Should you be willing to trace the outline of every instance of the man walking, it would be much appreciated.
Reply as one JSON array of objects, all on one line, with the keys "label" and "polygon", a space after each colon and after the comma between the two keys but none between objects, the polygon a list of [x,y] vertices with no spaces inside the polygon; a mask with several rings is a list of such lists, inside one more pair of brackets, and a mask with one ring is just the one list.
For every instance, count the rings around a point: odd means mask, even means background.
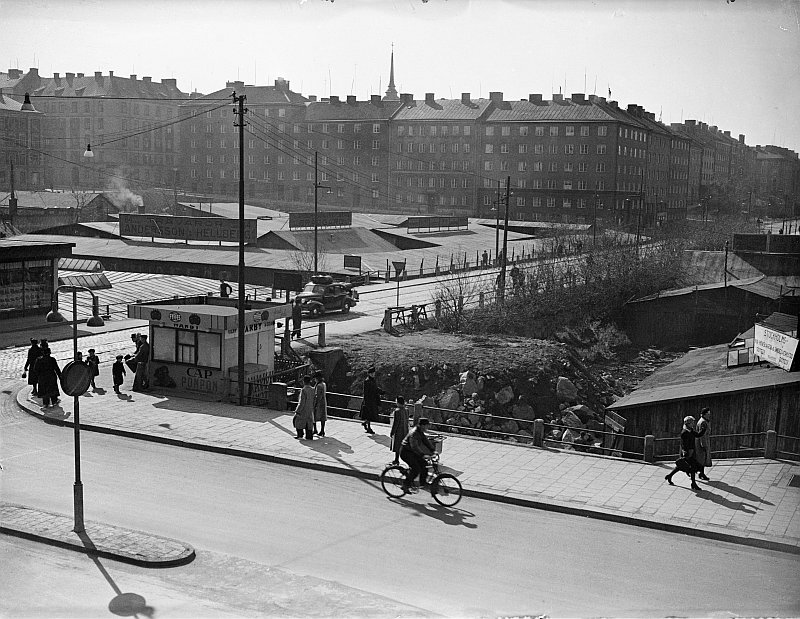
[{"label": "man walking", "polygon": [[58,388],[58,381],[61,377],[61,371],[55,359],[50,356],[50,349],[47,348],[42,351],[42,355],[36,360],[35,369],[37,380],[38,392],[43,401],[43,405],[45,408],[58,405],[59,401],[60,392]]},{"label": "man walking", "polygon": [[30,339],[31,345],[28,351],[26,361],[23,372],[23,378],[27,375],[28,379],[28,383],[32,388],[31,396],[38,396],[36,375],[35,368],[35,364],[38,358],[42,355],[42,351],[38,344],[38,339]]},{"label": "man walking", "polygon": [[133,387],[133,391],[144,391],[149,389],[148,369],[150,353],[150,346],[147,340],[148,336],[142,333],[139,337],[139,342],[137,351],[132,361],[136,363],[136,368]]}]

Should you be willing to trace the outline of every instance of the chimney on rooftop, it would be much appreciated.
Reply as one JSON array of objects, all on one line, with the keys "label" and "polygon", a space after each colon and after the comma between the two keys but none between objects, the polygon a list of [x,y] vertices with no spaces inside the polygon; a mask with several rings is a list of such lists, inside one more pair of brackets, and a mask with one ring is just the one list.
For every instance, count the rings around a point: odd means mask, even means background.
[{"label": "chimney on rooftop", "polygon": [[22,76],[23,72],[22,70],[9,68],[8,70],[8,74],[10,79],[17,79]]},{"label": "chimney on rooftop", "polygon": [[130,80],[135,82],[137,79],[137,75],[135,74],[130,74]]},{"label": "chimney on rooftop", "polygon": [[65,75],[67,83],[71,86],[74,78],[75,74],[70,72],[66,72]]},{"label": "chimney on rooftop", "polygon": [[531,93],[528,97],[528,101],[535,104],[541,104],[542,102],[542,94],[538,93]]},{"label": "chimney on rooftop", "polygon": [[730,137],[731,136],[730,131],[726,130],[725,132],[724,130],[724,134],[726,137]]},{"label": "chimney on rooftop", "polygon": [[114,73],[113,71],[109,71],[109,77],[113,79]]},{"label": "chimney on rooftop", "polygon": [[740,143],[744,144],[745,142],[745,135],[743,134],[739,134],[738,139]]},{"label": "chimney on rooftop", "polygon": [[101,71],[97,71],[94,73],[95,79],[96,81],[101,82],[102,82],[102,73]]},{"label": "chimney on rooftop", "polygon": [[401,93],[400,98],[403,104],[407,106],[409,106],[413,105],[414,100],[413,98],[413,94],[409,93]]},{"label": "chimney on rooftop", "polygon": [[336,105],[340,104],[340,101],[339,96],[335,95],[330,95],[329,100],[330,103]]},{"label": "chimney on rooftop", "polygon": [[315,95],[307,95],[309,102],[316,102],[317,100],[317,96]]},{"label": "chimney on rooftop", "polygon": [[145,83],[150,84],[152,79],[150,76],[146,76],[142,78],[142,81]]},{"label": "chimney on rooftop", "polygon": [[356,105],[356,96],[354,95],[347,95],[346,101],[347,100],[347,105]]},{"label": "chimney on rooftop", "polygon": [[290,90],[290,82],[283,77],[279,77],[274,80],[274,84],[275,88],[278,88],[284,90]]},{"label": "chimney on rooftop", "polygon": [[32,76],[38,76],[38,68],[34,67],[30,67],[32,68],[29,68],[29,75]]},{"label": "chimney on rooftop", "polygon": [[84,73],[80,72],[76,74],[78,78],[82,78],[86,75]]},{"label": "chimney on rooftop", "polygon": [[555,102],[559,102],[563,101],[563,95],[560,93],[553,93],[552,98],[553,101]]},{"label": "chimney on rooftop", "polygon": [[426,104],[431,106],[435,104],[435,94],[433,93],[426,93],[425,96],[425,100]]},{"label": "chimney on rooftop", "polygon": [[162,85],[172,88],[176,88],[177,86],[177,82],[176,78],[170,78],[166,79],[162,79]]},{"label": "chimney on rooftop", "polygon": [[499,105],[503,103],[503,92],[490,92],[489,95],[492,102]]},{"label": "chimney on rooftop", "polygon": [[466,92],[461,94],[461,103],[468,106],[472,104],[471,103],[470,93]]},{"label": "chimney on rooftop", "polygon": [[53,78],[56,84],[59,84],[60,82],[60,74],[56,72],[55,71]]},{"label": "chimney on rooftop", "polygon": [[578,104],[584,104],[585,102],[585,97],[584,93],[573,93],[571,97],[572,102]]},{"label": "chimney on rooftop", "polygon": [[370,97],[370,103],[374,105],[380,105],[381,101],[381,96],[376,94],[372,94]]}]

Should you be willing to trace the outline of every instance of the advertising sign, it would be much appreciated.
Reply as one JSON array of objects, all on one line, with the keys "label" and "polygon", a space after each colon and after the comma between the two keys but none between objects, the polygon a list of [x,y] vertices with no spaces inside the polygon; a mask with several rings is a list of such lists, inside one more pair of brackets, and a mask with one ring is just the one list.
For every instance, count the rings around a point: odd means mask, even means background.
[{"label": "advertising sign", "polygon": [[[352,226],[352,213],[348,211],[318,211],[316,215],[316,228],[340,228]],[[315,228],[315,212],[289,212],[289,230]]]},{"label": "advertising sign", "polygon": [[362,257],[357,255],[344,255],[344,268],[348,268],[359,269],[360,272],[362,261]]},{"label": "advertising sign", "polygon": [[[149,237],[190,240],[239,242],[239,221],[234,219],[201,217],[194,217],[124,213],[119,214],[119,228],[121,236]],[[257,225],[256,220],[248,219],[244,221],[244,243],[255,243],[257,238]]]},{"label": "advertising sign", "polygon": [[407,230],[426,230],[430,231],[437,230],[455,230],[469,227],[468,217],[462,216],[415,216],[407,218]]},{"label": "advertising sign", "polygon": [[798,339],[781,332],[769,328],[763,325],[755,324],[754,350],[754,354],[762,360],[767,361],[785,370],[790,371],[798,345]]}]

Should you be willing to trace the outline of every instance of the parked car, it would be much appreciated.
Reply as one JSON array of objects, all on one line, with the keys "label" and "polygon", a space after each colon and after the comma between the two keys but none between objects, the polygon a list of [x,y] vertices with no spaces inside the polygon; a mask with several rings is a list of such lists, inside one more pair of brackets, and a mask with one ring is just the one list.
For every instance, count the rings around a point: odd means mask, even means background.
[{"label": "parked car", "polygon": [[358,303],[358,293],[352,284],[334,281],[331,276],[313,276],[310,281],[297,296],[301,301],[301,308],[303,312],[311,315],[320,316],[327,312],[340,310],[344,313],[348,313],[351,307]]}]

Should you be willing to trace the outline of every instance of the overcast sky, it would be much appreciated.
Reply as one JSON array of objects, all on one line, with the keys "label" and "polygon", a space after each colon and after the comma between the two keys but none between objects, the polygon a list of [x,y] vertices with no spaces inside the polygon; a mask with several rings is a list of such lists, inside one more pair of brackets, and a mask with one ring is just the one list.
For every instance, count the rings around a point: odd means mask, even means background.
[{"label": "overcast sky", "polygon": [[667,123],[696,119],[745,136],[747,144],[777,144],[800,152],[800,0],[335,0],[0,0],[2,69],[38,67],[42,75],[71,72],[150,76],[156,81],[174,76],[183,91],[211,92],[224,87],[227,79],[267,85],[279,76],[290,80],[293,91],[320,96],[383,94],[388,84],[390,52],[394,43],[396,88],[422,99],[427,91],[451,99],[466,91],[476,97],[500,90],[507,99],[520,99],[531,93],[583,92],[609,96],[623,104],[638,103]]}]

